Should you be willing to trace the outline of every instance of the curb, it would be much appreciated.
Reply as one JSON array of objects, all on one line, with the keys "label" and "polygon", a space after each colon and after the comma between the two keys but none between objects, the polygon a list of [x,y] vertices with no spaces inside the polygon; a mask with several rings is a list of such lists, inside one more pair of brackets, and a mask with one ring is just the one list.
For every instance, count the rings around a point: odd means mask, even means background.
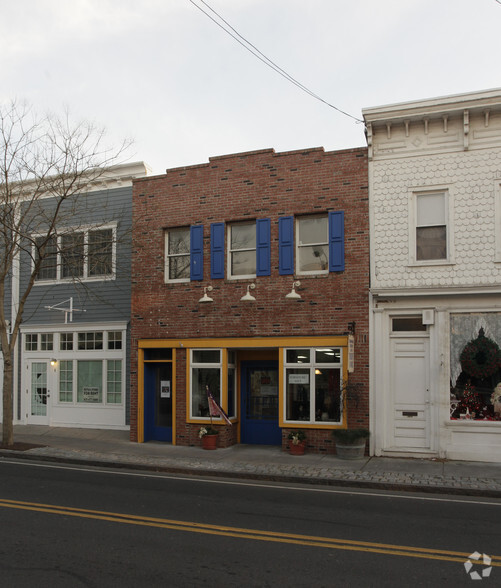
[{"label": "curb", "polygon": [[51,455],[40,455],[30,454],[26,451],[0,450],[0,459],[12,458],[30,461],[41,461],[49,463],[64,463],[64,464],[115,469],[127,469],[145,472],[154,472],[176,474],[194,477],[211,477],[243,480],[268,481],[282,483],[361,489],[371,489],[380,491],[409,492],[432,494],[448,494],[458,496],[466,496],[490,498],[501,498],[501,489],[473,488],[466,486],[435,485],[421,484],[417,482],[410,483],[374,481],[370,480],[349,480],[338,478],[330,478],[312,477],[282,474],[243,472],[202,468],[192,468],[185,466],[149,464],[119,461],[109,461],[104,459],[94,458],[63,457]]}]

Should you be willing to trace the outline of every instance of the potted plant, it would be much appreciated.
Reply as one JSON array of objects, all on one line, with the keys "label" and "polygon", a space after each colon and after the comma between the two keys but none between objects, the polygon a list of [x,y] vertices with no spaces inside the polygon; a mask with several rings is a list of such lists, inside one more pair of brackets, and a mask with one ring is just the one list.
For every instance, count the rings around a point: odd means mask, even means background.
[{"label": "potted plant", "polygon": [[218,430],[209,425],[207,426],[202,426],[199,431],[199,437],[202,442],[202,448],[208,450],[213,450],[217,449]]},{"label": "potted plant", "polygon": [[291,455],[302,455],[305,453],[306,441],[306,435],[303,430],[299,429],[300,430],[291,431],[288,436],[288,438],[290,441],[289,447],[289,451]]},{"label": "potted plant", "polygon": [[337,456],[343,459],[356,459],[363,458],[365,452],[366,440],[370,435],[369,430],[362,428],[348,429],[337,429],[333,430],[333,435],[336,441],[336,450]]}]

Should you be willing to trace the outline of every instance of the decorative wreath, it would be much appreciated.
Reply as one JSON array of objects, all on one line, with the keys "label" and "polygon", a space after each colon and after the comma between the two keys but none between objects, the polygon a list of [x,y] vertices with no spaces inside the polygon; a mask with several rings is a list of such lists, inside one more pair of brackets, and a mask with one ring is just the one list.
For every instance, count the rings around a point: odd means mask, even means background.
[{"label": "decorative wreath", "polygon": [[478,337],[467,344],[464,348],[460,356],[460,361],[463,371],[473,377],[480,379],[484,379],[495,373],[501,366],[501,351],[497,343],[486,337],[485,337],[483,329],[480,329]]}]

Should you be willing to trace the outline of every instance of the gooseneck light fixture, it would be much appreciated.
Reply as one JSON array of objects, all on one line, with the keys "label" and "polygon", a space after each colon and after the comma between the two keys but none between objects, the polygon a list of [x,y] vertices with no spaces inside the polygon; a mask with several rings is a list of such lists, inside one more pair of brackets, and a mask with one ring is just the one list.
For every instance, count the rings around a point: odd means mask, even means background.
[{"label": "gooseneck light fixture", "polygon": [[249,301],[251,302],[256,300],[256,298],[251,294],[250,293],[250,289],[255,289],[255,287],[256,287],[254,283],[250,283],[252,284],[247,285],[247,290],[245,295],[244,295],[239,299],[242,301]]},{"label": "gooseneck light fixture", "polygon": [[212,298],[207,295],[207,291],[211,292],[213,289],[213,287],[209,285],[209,286],[204,287],[204,296],[199,299],[199,303],[204,303],[213,302],[213,298]]},{"label": "gooseneck light fixture", "polygon": [[300,281],[294,281],[292,285],[291,293],[290,291],[284,298],[289,299],[296,300],[301,299],[301,295],[295,291],[295,288],[300,286],[301,285]]}]

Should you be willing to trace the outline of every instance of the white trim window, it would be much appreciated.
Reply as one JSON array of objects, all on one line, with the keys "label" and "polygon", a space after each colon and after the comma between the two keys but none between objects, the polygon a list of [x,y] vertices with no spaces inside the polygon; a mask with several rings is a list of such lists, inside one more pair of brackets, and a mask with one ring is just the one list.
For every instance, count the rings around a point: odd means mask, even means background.
[{"label": "white trim window", "polygon": [[448,214],[448,194],[445,190],[444,191],[430,192],[415,193],[413,199],[414,225],[411,229],[412,240],[411,251],[413,251],[415,263],[424,264],[448,261],[450,257],[449,236],[450,232]]},{"label": "white trim window", "polygon": [[342,398],[342,348],[290,348],[284,350],[284,372],[285,384],[284,423],[291,424],[341,424],[343,415]]},{"label": "white trim window", "polygon": [[165,231],[165,282],[186,282],[190,280],[190,228],[178,228]]},{"label": "white trim window", "polygon": [[[216,402],[221,406],[222,372],[222,349],[192,349],[190,352],[190,365],[191,369],[190,386],[190,418],[205,418],[210,419],[209,407],[206,388],[208,387]],[[220,417],[213,417],[217,422]]]},{"label": "white trim window", "polygon": [[[98,280],[114,278],[116,269],[116,225],[106,225],[108,226],[90,227],[85,229],[69,230],[48,240],[44,248],[40,270],[36,283],[54,281],[70,281],[74,279],[85,280]],[[43,236],[35,236],[33,258],[37,262],[40,258],[40,251],[47,238]]]},{"label": "white trim window", "polygon": [[296,245],[297,253],[296,257],[297,261],[296,273],[299,275],[320,274],[327,274],[329,269],[328,215],[320,216],[308,216],[296,218]]},{"label": "white trim window", "polygon": [[239,223],[228,226],[228,276],[231,278],[252,278],[256,277],[256,222],[250,223]]}]

